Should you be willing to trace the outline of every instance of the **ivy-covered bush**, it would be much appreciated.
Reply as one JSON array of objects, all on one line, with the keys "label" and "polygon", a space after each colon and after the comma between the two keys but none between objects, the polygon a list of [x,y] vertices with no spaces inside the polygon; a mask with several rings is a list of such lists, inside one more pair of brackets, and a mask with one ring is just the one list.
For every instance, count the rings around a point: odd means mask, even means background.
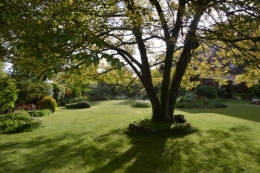
[{"label": "ivy-covered bush", "polygon": [[209,86],[202,85],[198,87],[197,90],[197,95],[202,96],[204,96],[210,99],[216,98],[217,96],[217,89],[213,87]]},{"label": "ivy-covered bush", "polygon": [[57,108],[57,103],[56,101],[53,97],[47,96],[45,97],[39,102],[38,101],[37,107],[41,109],[49,109],[53,112],[55,112],[55,111]]},{"label": "ivy-covered bush", "polygon": [[36,117],[40,117],[44,116],[49,115],[54,112],[51,111],[53,110],[47,109],[40,109],[36,110],[33,110],[27,111],[31,116]]},{"label": "ivy-covered bush", "polygon": [[79,108],[77,109],[86,108],[90,108],[91,106],[89,102],[85,101],[82,101],[80,102],[67,104],[66,103],[65,108]]},{"label": "ivy-covered bush", "polygon": [[28,112],[24,111],[16,111],[16,112],[0,115],[0,132],[3,133],[15,133],[27,131],[32,131],[33,129],[38,127],[41,126],[41,121],[33,118],[30,116]]}]

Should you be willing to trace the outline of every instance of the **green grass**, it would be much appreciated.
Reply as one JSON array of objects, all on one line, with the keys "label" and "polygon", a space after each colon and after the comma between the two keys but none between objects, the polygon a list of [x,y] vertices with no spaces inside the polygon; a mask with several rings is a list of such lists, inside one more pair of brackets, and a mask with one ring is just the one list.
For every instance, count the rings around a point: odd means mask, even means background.
[{"label": "green grass", "polygon": [[42,117],[43,127],[33,131],[24,133],[7,135],[3,134],[0,135],[0,172],[16,173],[20,172],[31,173],[82,173],[112,173],[116,172],[127,173],[207,173],[238,173],[242,172],[253,173],[260,172],[260,106],[251,104],[241,101],[226,102],[229,108],[223,109],[179,109],[174,113],[179,114],[184,114],[186,119],[194,126],[198,128],[198,132],[187,135],[172,137],[158,136],[154,135],[126,133],[128,124],[146,118],[150,118],[151,112],[150,108],[143,109],[131,107],[133,100],[113,100],[111,101],[98,102],[92,103],[91,109],[81,109],[71,110],[60,108],[53,114]]}]

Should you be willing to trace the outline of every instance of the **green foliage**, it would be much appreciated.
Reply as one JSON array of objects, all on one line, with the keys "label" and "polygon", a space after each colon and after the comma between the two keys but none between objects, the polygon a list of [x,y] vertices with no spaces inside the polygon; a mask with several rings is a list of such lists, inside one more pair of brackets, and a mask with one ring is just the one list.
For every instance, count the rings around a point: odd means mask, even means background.
[{"label": "green foliage", "polygon": [[30,116],[28,112],[24,111],[14,111],[16,112],[1,115],[0,118],[0,132],[5,133],[15,133],[27,131],[30,131],[37,127],[41,126],[41,121],[39,120],[34,119]]},{"label": "green foliage", "polygon": [[3,78],[7,76],[6,72],[4,71],[5,67],[5,64],[4,63],[0,61],[0,78]]},{"label": "green foliage", "polygon": [[198,87],[197,90],[197,95],[202,96],[204,96],[210,99],[218,97],[217,96],[217,89],[213,87],[209,86],[202,85]]},{"label": "green foliage", "polygon": [[3,111],[10,108],[14,108],[15,102],[17,100],[18,96],[19,89],[17,89],[15,80],[11,79],[7,77],[3,78],[0,77],[0,111]]},{"label": "green foliage", "polygon": [[[217,173],[255,173],[260,172],[259,162],[260,158],[260,149],[259,145],[260,133],[259,122],[260,124],[259,106],[249,104],[247,101],[228,101],[228,109],[218,109],[210,110],[204,109],[176,110],[175,114],[184,114],[188,122],[199,129],[197,133],[174,135],[174,132],[169,135],[154,135],[135,133],[128,133],[127,128],[130,123],[138,120],[151,119],[151,109],[134,109],[128,106],[134,100],[116,100],[97,102],[98,106],[94,106],[90,109],[79,110],[77,109],[72,110],[60,109],[51,116],[42,117],[43,123],[47,126],[44,128],[40,128],[29,133],[23,133],[12,135],[0,135],[0,172],[7,173],[33,172],[64,173],[110,173],[114,172],[121,173]],[[171,124],[163,123],[154,123],[155,125],[161,124],[161,128],[167,129]]]},{"label": "green foliage", "polygon": [[240,96],[242,100],[244,100],[251,99],[251,95],[248,93],[241,93]]},{"label": "green foliage", "polygon": [[40,109],[38,110],[34,110],[26,111],[33,117],[40,117],[52,114],[53,113],[52,110],[48,109]]},{"label": "green foliage", "polygon": [[151,107],[151,104],[149,100],[135,100],[132,105],[132,107],[137,108],[146,108]]},{"label": "green foliage", "polygon": [[211,100],[205,97],[195,98],[190,94],[186,94],[185,96],[178,98],[175,106],[177,107],[175,108],[199,108],[203,109],[208,108],[206,109],[221,108],[226,108],[227,106],[223,103],[222,102],[211,99]]},{"label": "green foliage", "polygon": [[60,85],[57,83],[52,83],[53,87],[53,97],[58,103],[63,97],[64,99],[65,93],[65,87],[61,85]]},{"label": "green foliage", "polygon": [[16,103],[20,105],[21,104],[35,103],[35,104],[43,97],[48,95],[52,95],[52,92],[53,88],[51,84],[46,82],[36,82],[28,80],[18,80],[17,84],[17,88],[21,90],[20,91]]},{"label": "green foliage", "polygon": [[79,108],[77,109],[86,108],[90,108],[91,106],[89,102],[85,101],[80,101],[82,102],[67,104],[66,103],[65,108]]},{"label": "green foliage", "polygon": [[193,108],[193,104],[189,102],[185,102],[187,101],[183,102],[176,103],[176,106],[174,107],[179,108]]},{"label": "green foliage", "polygon": [[81,97],[75,97],[77,98],[69,97],[70,98],[64,97],[66,98],[61,99],[59,103],[60,103],[60,106],[65,106],[67,104],[79,102],[84,101],[86,100]]},{"label": "green foliage", "polygon": [[48,96],[44,97],[39,103],[38,101],[37,107],[41,108],[42,109],[49,109],[53,112],[55,112],[55,111],[57,107],[57,103],[56,101],[53,97]]},{"label": "green foliage", "polygon": [[161,136],[174,136],[182,134],[189,134],[198,131],[198,129],[193,126],[189,123],[168,123],[164,122],[156,123],[152,121],[149,119],[143,119],[145,120],[136,121],[132,124],[129,125],[129,130],[132,132],[143,132],[153,134],[158,134]]},{"label": "green foliage", "polygon": [[[144,85],[153,101],[153,107],[160,108],[160,101],[167,107],[170,101],[176,99],[169,99],[169,96],[176,95],[182,78],[190,82],[191,75],[204,74],[218,78],[228,70],[217,62],[218,58],[212,57],[217,60],[211,63],[206,59],[212,56],[207,54],[208,46],[215,47],[219,45],[222,52],[228,52],[226,56],[221,56],[224,60],[223,65],[233,61],[242,64],[249,61],[248,66],[259,67],[258,54],[259,42],[254,40],[259,40],[259,4],[252,1],[217,1],[180,1],[172,1],[168,4],[163,1],[137,1],[133,3],[123,3],[114,0],[104,1],[89,0],[84,2],[71,0],[59,2],[53,1],[31,1],[27,3],[21,0],[15,1],[2,1],[1,6],[1,13],[0,18],[3,22],[0,33],[3,44],[9,46],[2,46],[9,54],[6,59],[13,63],[18,68],[44,76],[50,76],[53,72],[66,71],[72,68],[91,67],[92,64],[97,65],[101,63],[104,58],[111,66],[120,69],[122,65],[121,60],[130,66],[137,77],[140,77]],[[156,63],[157,56],[165,56],[164,60],[158,63],[164,65],[164,71],[161,96],[160,100],[153,88],[151,71]],[[197,64],[189,63],[192,59],[204,59],[191,57],[197,51],[205,56],[204,63]],[[259,69],[254,69],[250,76],[259,79]],[[200,25],[201,20],[207,20],[207,25],[202,29]],[[199,81],[193,81],[192,85],[186,85],[187,88],[193,88]],[[175,75],[171,75],[173,65],[177,66]],[[156,49],[155,41],[160,45],[165,45],[160,49]],[[148,39],[140,39],[140,33]],[[117,81],[112,76],[109,81]],[[209,98],[215,98],[211,96],[203,94]],[[140,56],[143,61],[137,61]],[[32,64],[38,64],[36,69]],[[171,110],[165,110],[166,115]],[[184,73],[181,69],[188,69]]]},{"label": "green foliage", "polygon": [[192,108],[194,105],[191,103],[195,100],[195,96],[193,92],[188,92],[186,93],[184,94],[186,95],[179,97],[176,101],[176,107],[181,108]]},{"label": "green foliage", "polygon": [[260,84],[255,84],[257,85],[253,85],[253,86],[249,88],[249,91],[253,96],[260,97]]}]

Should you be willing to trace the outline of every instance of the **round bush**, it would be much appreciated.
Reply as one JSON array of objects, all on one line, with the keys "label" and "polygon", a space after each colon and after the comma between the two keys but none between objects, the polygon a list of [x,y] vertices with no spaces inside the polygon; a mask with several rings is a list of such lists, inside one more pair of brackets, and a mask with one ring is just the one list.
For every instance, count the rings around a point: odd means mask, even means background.
[{"label": "round bush", "polygon": [[57,103],[56,101],[53,97],[47,96],[45,97],[37,104],[38,108],[43,109],[49,109],[53,111],[51,112],[55,112],[55,111],[57,108]]},{"label": "round bush", "polygon": [[136,100],[132,105],[132,107],[138,108],[136,107],[141,108],[146,108],[151,107],[151,104],[149,100]]},{"label": "round bush", "polygon": [[217,89],[213,87],[209,86],[202,85],[198,87],[197,91],[197,95],[202,96],[204,96],[210,99],[218,97],[217,96]]},{"label": "round bush", "polygon": [[16,111],[16,112],[5,114],[0,116],[0,132],[5,133],[16,133],[26,131],[31,131],[31,130],[40,126],[41,126],[41,121],[34,119],[30,116],[28,112],[24,111]]},{"label": "round bush", "polygon": [[85,108],[90,108],[91,106],[89,102],[85,101],[82,101],[80,102],[68,104],[65,105],[65,108],[80,108],[78,109]]}]

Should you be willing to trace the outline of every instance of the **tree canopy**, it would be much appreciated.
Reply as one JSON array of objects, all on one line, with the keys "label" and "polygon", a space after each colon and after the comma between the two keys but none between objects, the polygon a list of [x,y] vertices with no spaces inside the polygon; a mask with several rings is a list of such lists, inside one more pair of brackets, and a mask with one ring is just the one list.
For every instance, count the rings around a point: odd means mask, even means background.
[{"label": "tree canopy", "polygon": [[[204,66],[217,67],[223,64],[246,65],[245,73],[253,74],[249,80],[255,80],[260,78],[259,73],[255,71],[260,68],[259,48],[260,32],[259,28],[260,18],[260,5],[258,0],[156,0],[108,0],[104,1],[88,0],[68,0],[64,1],[54,0],[38,1],[19,0],[15,1],[5,1],[0,4],[1,11],[0,15],[1,27],[0,35],[2,44],[0,49],[3,59],[14,64],[14,68],[29,70],[42,76],[47,76],[60,71],[65,71],[99,64],[100,60],[104,59],[114,67],[128,66],[139,78],[143,85],[152,104],[152,120],[157,121],[172,121],[177,94],[182,80],[186,72],[189,76],[202,73],[203,68],[194,68],[194,65],[200,66],[204,59]],[[155,90],[152,77],[152,67],[163,63],[160,97]],[[220,51],[222,61],[213,61],[211,65],[207,60],[210,49],[217,47]],[[220,68],[216,73],[219,77],[226,71]]]}]

